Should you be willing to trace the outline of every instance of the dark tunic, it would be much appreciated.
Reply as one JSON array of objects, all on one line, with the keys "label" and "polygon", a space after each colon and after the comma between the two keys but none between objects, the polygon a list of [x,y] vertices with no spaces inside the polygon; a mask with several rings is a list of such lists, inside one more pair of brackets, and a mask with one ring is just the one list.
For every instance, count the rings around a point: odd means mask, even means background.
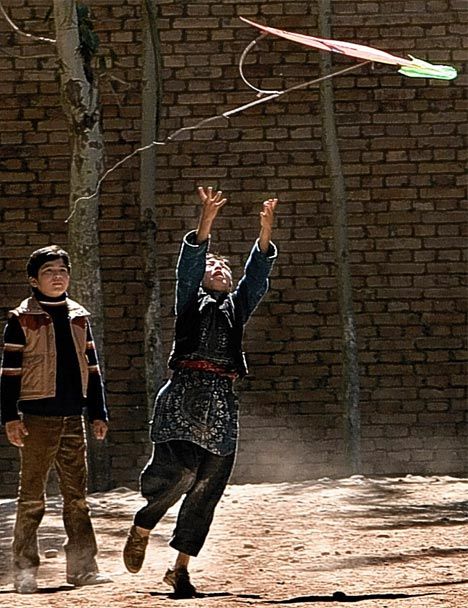
[{"label": "dark tunic", "polygon": [[[167,382],[157,396],[152,424],[151,437],[156,444],[174,440],[186,440],[201,446],[214,454],[225,455],[235,452],[238,430],[238,401],[232,389],[233,375],[244,376],[247,370],[242,349],[242,336],[244,325],[268,288],[268,277],[277,254],[276,248],[272,243],[267,254],[262,253],[256,242],[244,268],[244,274],[234,291],[228,294],[207,292],[200,287],[205,270],[208,242],[196,245],[196,232],[190,232],[184,238],[177,266],[176,311],[177,317],[173,349],[169,361],[169,366],[175,370],[172,379]],[[207,361],[219,367],[226,374],[182,368],[184,361]]]}]

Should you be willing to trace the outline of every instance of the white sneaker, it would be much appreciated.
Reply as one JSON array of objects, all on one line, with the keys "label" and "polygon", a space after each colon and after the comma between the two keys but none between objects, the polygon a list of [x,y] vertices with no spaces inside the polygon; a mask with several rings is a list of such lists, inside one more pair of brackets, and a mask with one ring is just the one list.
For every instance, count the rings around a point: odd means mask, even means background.
[{"label": "white sneaker", "polygon": [[36,592],[38,587],[36,577],[36,572],[37,572],[35,568],[26,568],[28,569],[16,570],[14,578],[14,587],[16,591],[21,594],[32,594]]},{"label": "white sneaker", "polygon": [[86,574],[71,576],[67,576],[67,582],[77,587],[89,586],[96,585],[105,584],[113,582],[111,578],[104,574],[97,572],[91,572]]}]

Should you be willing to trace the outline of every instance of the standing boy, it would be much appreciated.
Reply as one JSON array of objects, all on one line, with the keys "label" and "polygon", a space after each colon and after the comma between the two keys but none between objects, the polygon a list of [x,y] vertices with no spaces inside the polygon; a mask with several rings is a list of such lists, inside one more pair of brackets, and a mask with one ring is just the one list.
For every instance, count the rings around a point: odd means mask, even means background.
[{"label": "standing boy", "polygon": [[9,442],[20,448],[21,464],[17,511],[13,543],[14,586],[18,593],[34,593],[37,589],[37,571],[40,563],[37,539],[37,531],[45,511],[45,492],[48,473],[53,466],[57,470],[63,502],[63,520],[68,539],[65,545],[67,568],[67,582],[76,586],[93,585],[111,581],[99,573],[96,561],[97,546],[86,500],[87,469],[86,462],[86,447],[83,424],[83,408],[87,409],[94,436],[101,441],[106,437],[108,419],[101,376],[89,321],[89,313],[80,305],[67,297],[70,275],[70,263],[68,253],[57,246],[48,246],[33,252],[27,264],[27,273],[33,294],[10,312],[4,335],[4,351],[0,380],[0,401],[1,419]]},{"label": "standing boy", "polygon": [[232,386],[235,379],[247,373],[242,344],[243,328],[268,287],[268,277],[277,254],[276,247],[270,241],[277,198],[265,201],[260,216],[260,234],[246,263],[243,276],[233,291],[231,270],[226,259],[208,253],[211,226],[226,200],[220,191],[213,195],[212,188],[198,188],[201,208],[197,231],[188,232],[183,241],[177,267],[175,338],[168,365],[173,371],[172,377],[160,391],[156,399],[151,435],[154,444],[153,455],[141,474],[141,491],[148,504],[136,513],[124,550],[124,562],[129,572],[136,573],[142,566],[150,532],[170,507],[185,494],[178,516],[177,524],[170,545],[179,552],[174,566],[165,573],[164,581],[173,587],[176,597],[194,597],[196,592],[188,573],[189,556],[196,556],[203,546],[217,505],[227,484],[234,462],[237,439],[238,405]]}]

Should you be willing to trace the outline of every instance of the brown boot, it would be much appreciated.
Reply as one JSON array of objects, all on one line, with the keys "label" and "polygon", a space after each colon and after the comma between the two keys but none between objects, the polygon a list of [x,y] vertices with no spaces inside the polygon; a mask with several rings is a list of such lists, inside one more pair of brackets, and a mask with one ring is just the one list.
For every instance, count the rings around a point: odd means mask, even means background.
[{"label": "brown boot", "polygon": [[123,557],[124,563],[128,571],[132,573],[136,573],[140,571],[144,561],[146,548],[149,540],[149,535],[140,535],[134,524],[130,529],[123,552]]},{"label": "brown boot", "polygon": [[197,597],[197,593],[195,588],[191,582],[189,574],[186,568],[179,568],[175,569],[168,569],[162,581],[174,588],[174,597],[181,599],[185,599]]}]

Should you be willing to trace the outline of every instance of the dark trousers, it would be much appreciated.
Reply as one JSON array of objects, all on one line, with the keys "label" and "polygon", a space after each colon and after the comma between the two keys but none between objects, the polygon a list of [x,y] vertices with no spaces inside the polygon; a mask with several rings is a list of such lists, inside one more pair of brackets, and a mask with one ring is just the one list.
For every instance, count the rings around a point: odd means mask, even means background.
[{"label": "dark trousers", "polygon": [[134,525],[152,530],[169,508],[173,505],[185,494],[177,519],[177,523],[170,544],[174,549],[192,556],[197,556],[205,541],[214,513],[215,508],[223,493],[229,478],[235,459],[235,453],[224,456],[216,455],[197,445],[187,441],[176,440],[154,445],[152,457],[141,474],[140,481],[141,493],[148,503],[135,514]]},{"label": "dark trousers", "polygon": [[48,473],[53,465],[56,469],[63,501],[63,521],[68,539],[65,548],[67,563],[67,575],[72,576],[98,571],[96,561],[97,547],[86,501],[87,476],[86,453],[86,445],[82,418],[78,416],[68,417],[48,417],[25,415],[24,422],[29,433],[24,440],[24,447],[20,449],[21,465],[17,510],[13,544],[13,564],[16,571],[28,568],[38,568],[40,561],[38,550],[37,531],[45,511],[45,493]]}]

